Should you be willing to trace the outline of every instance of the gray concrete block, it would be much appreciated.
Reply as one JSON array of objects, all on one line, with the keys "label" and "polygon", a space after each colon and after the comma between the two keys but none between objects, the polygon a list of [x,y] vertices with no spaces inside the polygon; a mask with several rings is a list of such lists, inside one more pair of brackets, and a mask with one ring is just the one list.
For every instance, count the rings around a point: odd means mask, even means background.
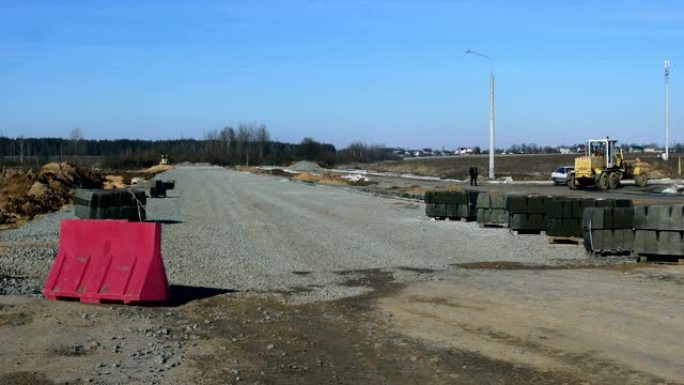
[{"label": "gray concrete block", "polygon": [[658,251],[658,235],[656,231],[652,230],[635,230],[635,237],[634,248],[636,253],[643,254],[656,254]]},{"label": "gray concrete block", "polygon": [[478,196],[476,205],[477,209],[489,209],[492,207],[491,194],[489,193],[482,193],[478,195]]}]

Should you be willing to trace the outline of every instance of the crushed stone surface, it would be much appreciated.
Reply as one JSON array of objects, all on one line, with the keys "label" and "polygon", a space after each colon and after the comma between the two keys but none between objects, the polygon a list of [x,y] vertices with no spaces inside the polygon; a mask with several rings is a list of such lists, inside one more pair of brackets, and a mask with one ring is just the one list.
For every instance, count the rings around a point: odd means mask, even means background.
[{"label": "crushed stone surface", "polygon": [[[170,283],[174,284],[242,291],[285,293],[295,301],[313,302],[357,295],[367,290],[347,283],[356,275],[373,269],[390,272],[397,282],[432,278],[431,272],[457,269],[458,263],[497,261],[554,265],[567,261],[588,259],[582,247],[549,244],[545,235],[513,235],[502,229],[480,229],[476,223],[435,221],[425,216],[423,204],[359,194],[331,187],[295,183],[283,178],[250,174],[213,167],[180,166],[165,173],[160,177],[176,180],[176,187],[166,199],[148,199],[148,218],[163,222],[163,254]],[[57,249],[60,219],[73,217],[73,210],[65,210],[33,221],[18,229],[0,232],[0,294],[39,294]]]}]

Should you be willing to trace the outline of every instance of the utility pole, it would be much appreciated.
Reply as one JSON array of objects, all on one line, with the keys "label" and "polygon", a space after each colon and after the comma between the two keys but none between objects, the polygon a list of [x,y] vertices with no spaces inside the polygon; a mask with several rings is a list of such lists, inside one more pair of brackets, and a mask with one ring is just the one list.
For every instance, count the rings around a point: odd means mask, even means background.
[{"label": "utility pole", "polygon": [[664,67],[665,85],[665,149],[664,160],[669,160],[669,88],[670,66],[670,60],[666,59],[664,63]]},{"label": "utility pole", "polygon": [[489,129],[490,133],[489,142],[489,179],[491,180],[495,179],[494,157],[495,149],[495,112],[494,107],[495,97],[495,84],[494,86],[495,79],[493,69],[493,59],[486,55],[468,49],[464,52],[467,54],[472,54],[481,57],[490,61],[490,74],[489,78],[490,88],[489,113]]},{"label": "utility pole", "polygon": [[490,100],[489,123],[490,128],[489,149],[489,179],[491,180],[495,179],[494,163],[495,145],[494,133],[495,129],[495,111],[494,107],[495,99],[495,80],[493,70],[490,70]]}]

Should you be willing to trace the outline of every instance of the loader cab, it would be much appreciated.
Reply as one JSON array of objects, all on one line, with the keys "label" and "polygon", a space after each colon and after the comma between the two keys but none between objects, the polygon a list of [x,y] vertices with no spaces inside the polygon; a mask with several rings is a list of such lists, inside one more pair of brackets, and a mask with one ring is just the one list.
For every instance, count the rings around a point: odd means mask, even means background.
[{"label": "loader cab", "polygon": [[600,158],[601,167],[608,168],[612,168],[616,166],[615,162],[616,156],[616,146],[617,140],[607,138],[603,139],[590,139],[588,142],[586,147],[587,155],[593,158]]}]

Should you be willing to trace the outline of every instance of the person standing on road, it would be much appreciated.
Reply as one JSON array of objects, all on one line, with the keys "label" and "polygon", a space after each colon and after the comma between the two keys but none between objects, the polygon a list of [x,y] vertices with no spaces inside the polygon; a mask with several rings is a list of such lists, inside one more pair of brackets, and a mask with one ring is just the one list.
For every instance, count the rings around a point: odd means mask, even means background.
[{"label": "person standing on road", "polygon": [[469,170],[470,181],[470,185],[473,186],[477,186],[477,182],[478,172],[477,167],[473,166],[471,166]]}]

